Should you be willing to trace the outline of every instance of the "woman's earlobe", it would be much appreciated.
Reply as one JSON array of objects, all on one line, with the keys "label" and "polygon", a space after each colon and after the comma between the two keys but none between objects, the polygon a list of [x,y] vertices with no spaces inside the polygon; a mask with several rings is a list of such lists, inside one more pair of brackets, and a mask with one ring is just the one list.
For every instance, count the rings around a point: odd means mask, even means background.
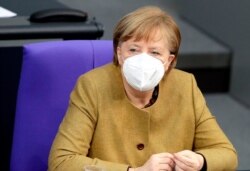
[{"label": "woman's earlobe", "polygon": [[169,63],[173,62],[175,58],[175,55],[174,54],[170,54],[168,59]]},{"label": "woman's earlobe", "polygon": [[121,54],[120,56],[117,52],[117,58],[119,65],[122,65],[123,61],[122,62]]},{"label": "woman's earlobe", "polygon": [[118,46],[116,50],[116,57],[119,64],[120,66],[121,64],[121,62],[120,59],[121,61],[120,56],[121,51],[120,53],[120,47]]},{"label": "woman's earlobe", "polygon": [[121,60],[119,55],[117,53],[117,59],[120,66],[121,64]]}]

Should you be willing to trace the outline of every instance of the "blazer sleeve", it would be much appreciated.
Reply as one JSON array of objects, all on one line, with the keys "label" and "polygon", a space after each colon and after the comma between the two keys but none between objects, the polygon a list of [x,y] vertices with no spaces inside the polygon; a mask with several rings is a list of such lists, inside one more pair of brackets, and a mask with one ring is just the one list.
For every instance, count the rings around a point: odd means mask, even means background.
[{"label": "blazer sleeve", "polygon": [[66,113],[65,117],[61,123],[57,134],[52,145],[49,157],[48,168],[49,171],[56,170],[73,171],[83,171],[83,167],[88,164],[100,166],[104,168],[108,171],[126,171],[129,165],[119,164],[101,160],[97,158],[93,158],[87,157],[91,142],[92,136],[94,132],[95,128],[95,124],[98,117],[97,113],[98,99],[98,95],[93,82],[90,78],[82,76],[78,81],[74,89],[71,94],[69,106]]},{"label": "blazer sleeve", "polygon": [[222,170],[236,170],[238,163],[237,154],[235,149],[218,124],[215,117],[211,114],[206,104],[204,97],[199,89],[193,76],[192,75],[193,102],[194,110],[195,108],[196,127],[194,143],[194,151],[201,154],[205,157],[207,165],[207,171]]}]

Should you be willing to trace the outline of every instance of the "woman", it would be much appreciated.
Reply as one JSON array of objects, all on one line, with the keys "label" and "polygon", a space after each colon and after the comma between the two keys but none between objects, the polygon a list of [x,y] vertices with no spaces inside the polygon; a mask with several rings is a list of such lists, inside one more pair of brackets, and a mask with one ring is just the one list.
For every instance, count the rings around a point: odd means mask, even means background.
[{"label": "woman", "polygon": [[115,28],[113,41],[114,47],[114,59],[113,63],[93,70],[81,76],[71,94],[69,107],[52,146],[49,159],[49,170],[82,170],[84,166],[89,164],[101,166],[107,171],[128,171],[185,170],[210,170],[214,171],[225,170],[235,170],[237,166],[237,157],[235,149],[220,128],[209,110],[192,74],[175,69],[181,37],[178,27],[170,16],[157,7],[146,7],[138,9],[122,18]]}]

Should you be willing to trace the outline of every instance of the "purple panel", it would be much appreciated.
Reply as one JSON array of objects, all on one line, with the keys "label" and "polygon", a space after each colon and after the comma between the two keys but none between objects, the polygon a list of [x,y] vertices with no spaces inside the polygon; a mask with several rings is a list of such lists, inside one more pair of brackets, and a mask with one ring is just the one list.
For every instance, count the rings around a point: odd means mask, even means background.
[{"label": "purple panel", "polygon": [[72,90],[78,77],[82,74],[90,70],[94,67],[93,52],[93,43],[90,41],[59,41],[57,42],[51,42],[31,44],[24,47],[24,53],[20,84],[19,86],[15,124],[13,142],[11,165],[11,170],[14,171],[34,171],[47,170],[47,161],[50,148],[53,140],[68,104],[70,93]]},{"label": "purple panel", "polygon": [[110,62],[112,62],[113,58],[113,42],[110,40],[93,40],[92,43],[94,51],[94,66],[96,67],[101,66]]}]

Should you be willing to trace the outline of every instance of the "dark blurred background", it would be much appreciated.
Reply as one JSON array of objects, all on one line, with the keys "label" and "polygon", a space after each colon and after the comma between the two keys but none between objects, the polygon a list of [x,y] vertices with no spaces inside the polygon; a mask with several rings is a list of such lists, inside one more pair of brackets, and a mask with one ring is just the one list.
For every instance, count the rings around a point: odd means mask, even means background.
[{"label": "dark blurred background", "polygon": [[[114,26],[121,17],[129,12],[134,10],[139,7],[147,5],[156,5],[166,10],[173,15],[181,30],[183,40],[181,46],[179,60],[176,68],[185,70],[194,74],[201,89],[204,94],[211,111],[216,117],[222,128],[234,145],[238,152],[239,158],[239,170],[245,170],[250,169],[250,150],[249,146],[250,142],[250,81],[249,77],[250,73],[250,59],[249,55],[250,25],[250,1],[246,0],[236,1],[238,0],[195,0],[191,1],[183,0],[127,0],[125,1],[113,0],[50,0],[42,1],[30,0],[23,2],[16,0],[1,0],[0,5],[15,12],[20,16],[28,16],[33,12],[42,9],[58,7],[68,7],[81,10],[87,12],[90,18],[95,18],[104,25],[104,34],[100,39],[112,39],[112,34]],[[18,84],[21,59],[17,54],[22,52],[20,48],[13,51],[13,48],[35,40],[16,40],[12,41],[4,40],[0,38],[0,58],[4,59],[0,64],[0,106],[1,104],[0,112],[1,138],[3,151],[1,155],[1,170],[9,170],[9,160],[11,148],[13,125],[15,109],[15,100]],[[12,54],[6,61],[6,54]],[[50,39],[36,40],[37,41],[46,41]]]}]

